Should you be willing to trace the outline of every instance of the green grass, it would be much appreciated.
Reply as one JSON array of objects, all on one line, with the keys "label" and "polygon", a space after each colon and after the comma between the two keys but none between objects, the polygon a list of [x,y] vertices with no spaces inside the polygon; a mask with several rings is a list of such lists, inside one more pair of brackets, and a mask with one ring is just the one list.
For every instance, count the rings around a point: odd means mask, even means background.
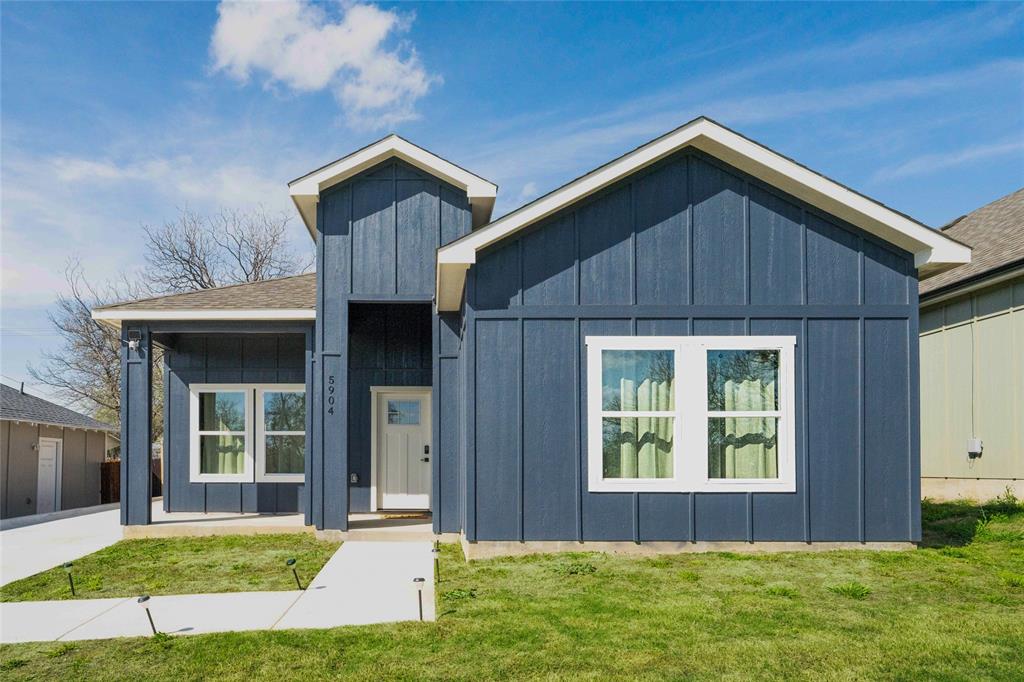
[{"label": "green grass", "polygon": [[[337,549],[339,544],[319,541],[308,533],[281,535],[235,536],[125,540],[75,561],[72,569],[78,599],[149,595],[282,590],[295,589],[294,577],[285,564],[287,558],[296,557],[300,578],[309,581]],[[71,599],[67,576],[62,568],[58,567],[3,586],[0,590],[0,602]]]},{"label": "green grass", "polygon": [[[70,650],[57,643],[6,646],[0,649],[0,665],[6,679],[108,680],[279,679],[576,679],[784,678],[840,680],[869,679],[1020,679],[1024,664],[1024,592],[1013,577],[1024,575],[1024,507],[1014,505],[925,504],[926,548],[905,552],[850,551],[761,555],[713,554],[634,558],[590,553],[534,556],[465,563],[457,546],[443,547],[437,624],[409,623],[315,631],[284,631],[79,642]],[[854,600],[828,588],[856,584],[870,591]]]}]

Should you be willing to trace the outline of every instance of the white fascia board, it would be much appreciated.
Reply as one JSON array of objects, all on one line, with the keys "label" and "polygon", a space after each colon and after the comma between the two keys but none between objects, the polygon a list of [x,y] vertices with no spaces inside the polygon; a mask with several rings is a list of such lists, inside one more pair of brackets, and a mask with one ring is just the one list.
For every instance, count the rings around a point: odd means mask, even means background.
[{"label": "white fascia board", "polygon": [[560,189],[438,250],[438,310],[452,310],[441,305],[443,291],[459,290],[460,296],[449,293],[445,298],[446,303],[461,296],[462,282],[451,283],[444,279],[445,270],[457,275],[457,268],[442,268],[446,264],[463,264],[467,267],[475,262],[477,251],[551,215],[561,209],[687,146],[693,146],[765,182],[914,254],[916,267],[926,275],[970,261],[970,248],[951,240],[937,231],[904,216],[707,119],[702,117],[582,177]]},{"label": "white fascia board", "polygon": [[167,321],[180,320],[191,321],[195,320],[210,321],[261,321],[284,320],[314,320],[316,315],[315,309],[256,309],[152,310],[138,309],[118,310],[92,310],[92,319],[104,322],[114,322],[138,320],[154,320]]},{"label": "white fascia board", "polygon": [[474,213],[486,214],[484,220],[488,219],[497,193],[496,185],[442,158],[395,135],[391,135],[377,142],[310,174],[289,183],[289,193],[308,229],[315,235],[316,223],[316,204],[322,191],[378,164],[392,157],[396,157],[457,187],[464,189],[474,207]]}]

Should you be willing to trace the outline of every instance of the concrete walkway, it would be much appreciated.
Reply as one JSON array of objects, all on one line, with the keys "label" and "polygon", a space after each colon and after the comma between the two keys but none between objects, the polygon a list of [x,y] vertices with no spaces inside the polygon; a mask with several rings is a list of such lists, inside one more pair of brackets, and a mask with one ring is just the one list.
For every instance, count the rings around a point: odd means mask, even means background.
[{"label": "concrete walkway", "polygon": [[[149,602],[156,629],[171,635],[250,630],[318,628],[419,619],[419,612],[414,577],[423,577],[423,620],[435,619],[432,554],[430,542],[351,542],[345,543],[328,562],[305,591],[228,593],[195,595],[154,596]],[[146,615],[134,598],[0,603],[0,643],[56,640],[62,641],[150,635],[151,631]]]},{"label": "concrete walkway", "polygon": [[[123,531],[121,526],[119,508],[102,507],[80,510],[71,518],[60,518],[0,531],[0,585],[27,577],[100,550],[121,540]],[[154,502],[154,509],[160,509],[160,500]]]}]

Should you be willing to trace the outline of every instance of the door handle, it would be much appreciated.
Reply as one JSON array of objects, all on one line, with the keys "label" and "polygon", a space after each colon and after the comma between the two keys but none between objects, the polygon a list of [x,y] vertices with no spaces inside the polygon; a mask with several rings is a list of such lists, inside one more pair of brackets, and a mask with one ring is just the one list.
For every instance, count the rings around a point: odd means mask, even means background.
[{"label": "door handle", "polygon": [[424,462],[429,462],[430,460],[430,458],[428,457],[424,457],[419,461]]}]

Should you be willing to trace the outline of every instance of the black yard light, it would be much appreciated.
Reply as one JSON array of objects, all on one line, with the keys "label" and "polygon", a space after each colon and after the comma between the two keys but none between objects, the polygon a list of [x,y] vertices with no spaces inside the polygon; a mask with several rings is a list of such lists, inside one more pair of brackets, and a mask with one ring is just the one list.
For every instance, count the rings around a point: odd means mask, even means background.
[{"label": "black yard light", "polygon": [[299,590],[303,590],[305,589],[302,585],[298,576],[296,568],[295,568],[297,561],[295,558],[290,558],[286,560],[286,565],[291,568],[295,581]]},{"label": "black yard light", "polygon": [[144,609],[150,624],[153,634],[156,635],[157,631],[149,609],[150,595],[143,595],[137,598],[138,605]]},{"label": "black yard light", "polygon": [[67,575],[69,583],[71,594],[73,597],[76,596],[76,592],[72,574],[73,562],[65,562],[62,567]]},{"label": "black yard light", "polygon": [[435,541],[432,551],[434,566],[435,582],[438,583],[440,582],[439,570],[439,557],[440,555],[439,542]]},{"label": "black yard light", "polygon": [[425,582],[425,578],[421,577],[417,577],[412,580],[417,588],[419,615],[419,620],[423,622],[423,598],[422,594],[423,590],[423,586]]}]

